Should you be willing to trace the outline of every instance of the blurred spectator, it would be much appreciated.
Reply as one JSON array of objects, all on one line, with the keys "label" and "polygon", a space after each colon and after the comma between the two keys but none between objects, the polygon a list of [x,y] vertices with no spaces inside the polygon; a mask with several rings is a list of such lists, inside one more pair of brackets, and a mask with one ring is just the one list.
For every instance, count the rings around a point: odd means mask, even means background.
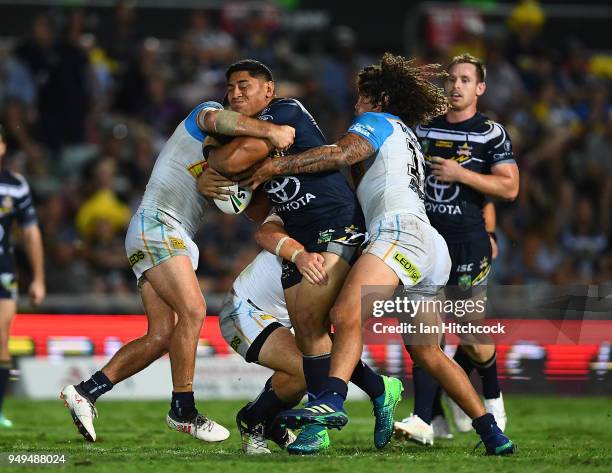
[{"label": "blurred spectator", "polygon": [[89,187],[92,189],[90,196],[86,199],[78,210],[76,217],[76,225],[80,235],[86,242],[95,241],[98,237],[97,232],[102,228],[105,233],[111,231],[113,236],[119,234],[125,230],[131,216],[130,208],[118,199],[112,188],[115,175],[116,165],[112,160],[107,158],[94,163],[93,173]]},{"label": "blurred spectator", "polygon": [[[354,30],[334,23],[328,29],[305,33],[288,29],[278,5],[266,3],[225,2],[220,10],[193,10],[172,38],[144,38],[141,13],[133,0],[121,0],[108,16],[85,9],[53,10],[55,15],[35,14],[30,31],[15,40],[7,57],[0,56],[0,69],[4,74],[0,100],[0,116],[5,123],[9,151],[6,163],[27,173],[34,191],[47,253],[48,291],[115,293],[136,290],[123,249],[124,228],[133,210],[138,206],[156,157],[167,138],[193,106],[204,100],[222,100],[225,92],[225,68],[234,60],[250,56],[268,63],[277,79],[277,93],[298,97],[312,113],[330,142],[346,131],[354,111],[356,73],[374,61],[361,50]],[[534,0],[519,1],[503,23],[491,24],[486,12],[461,6],[435,7],[427,25],[436,27],[431,56],[415,58],[417,63],[446,61],[448,53],[468,51],[485,56],[488,72],[486,93],[482,99],[483,111],[507,126],[521,173],[521,189],[517,203],[497,205],[501,254],[496,279],[503,283],[560,283],[612,281],[612,254],[609,235],[612,212],[612,62],[604,51],[592,51],[573,36],[557,44],[549,44],[543,28],[554,22]],[[244,218],[224,215],[211,208],[209,219],[196,237],[200,250],[199,278],[205,291],[226,291],[239,271],[258,251],[252,237],[254,226]]]}]

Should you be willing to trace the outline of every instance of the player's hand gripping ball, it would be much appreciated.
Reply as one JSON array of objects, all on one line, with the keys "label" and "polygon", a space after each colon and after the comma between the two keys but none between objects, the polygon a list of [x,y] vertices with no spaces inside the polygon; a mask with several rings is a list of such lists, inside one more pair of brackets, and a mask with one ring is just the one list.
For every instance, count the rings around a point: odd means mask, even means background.
[{"label": "player's hand gripping ball", "polygon": [[232,192],[233,194],[227,196],[229,200],[223,200],[215,199],[213,200],[216,206],[223,212],[227,214],[240,214],[246,209],[250,202],[252,197],[252,191],[248,188],[239,186],[237,183],[223,188]]}]

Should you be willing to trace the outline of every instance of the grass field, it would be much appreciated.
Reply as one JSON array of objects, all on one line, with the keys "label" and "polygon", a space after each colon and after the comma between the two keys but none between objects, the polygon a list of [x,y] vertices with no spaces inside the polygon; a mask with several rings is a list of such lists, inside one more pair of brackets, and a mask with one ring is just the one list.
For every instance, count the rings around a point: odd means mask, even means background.
[{"label": "grass field", "polygon": [[[101,417],[96,421],[97,443],[86,443],[77,433],[61,401],[36,402],[12,399],[6,399],[5,414],[16,423],[12,430],[0,430],[0,451],[6,453],[45,452],[64,453],[69,459],[69,464],[62,467],[40,467],[35,470],[67,470],[126,473],[131,471],[164,472],[172,470],[209,472],[226,471],[234,473],[272,471],[288,468],[287,473],[310,472],[449,472],[469,472],[492,471],[496,473],[515,472],[612,472],[612,399],[508,396],[506,403],[510,419],[507,433],[519,445],[519,452],[512,458],[483,457],[483,448],[472,454],[477,438],[475,434],[458,434],[452,441],[439,441],[432,449],[394,441],[382,451],[376,451],[372,442],[371,405],[366,402],[348,403],[350,423],[342,432],[334,431],[332,435],[332,447],[328,452],[312,457],[292,457],[277,449],[270,456],[246,457],[240,452],[240,441],[234,422],[235,413],[243,402],[210,402],[205,405],[207,414],[231,429],[232,436],[225,443],[213,445],[201,443],[186,435],[170,431],[165,425],[166,402],[127,402],[99,401],[98,406]],[[408,415],[412,402],[406,399],[400,406],[398,415]],[[32,471],[36,468],[17,466],[6,471]]]}]

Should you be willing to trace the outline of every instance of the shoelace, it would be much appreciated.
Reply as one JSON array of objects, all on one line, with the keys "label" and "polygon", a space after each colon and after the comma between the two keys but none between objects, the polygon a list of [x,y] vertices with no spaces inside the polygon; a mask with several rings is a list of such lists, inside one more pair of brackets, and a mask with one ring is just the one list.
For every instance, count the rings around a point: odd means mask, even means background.
[{"label": "shoelace", "polygon": [[209,419],[203,415],[199,413],[196,417],[195,422],[197,430],[198,429],[204,429],[210,432],[212,431],[215,425],[214,422]]},{"label": "shoelace", "polygon": [[250,440],[253,445],[259,448],[267,448],[267,443],[264,434],[264,424],[258,424],[252,428],[248,428],[247,432]]}]

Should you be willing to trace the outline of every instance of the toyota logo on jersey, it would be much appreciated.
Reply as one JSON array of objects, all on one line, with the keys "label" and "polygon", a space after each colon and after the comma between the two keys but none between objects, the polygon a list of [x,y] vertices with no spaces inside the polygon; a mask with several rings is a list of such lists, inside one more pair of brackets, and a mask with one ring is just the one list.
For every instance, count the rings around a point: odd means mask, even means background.
[{"label": "toyota logo on jersey", "polygon": [[426,180],[425,192],[428,200],[425,204],[426,210],[429,212],[449,214],[453,215],[462,213],[459,205],[449,204],[459,197],[460,187],[457,183],[447,183],[439,181],[432,175],[429,175]]},{"label": "toyota logo on jersey", "polygon": [[456,199],[460,192],[459,186],[455,183],[445,183],[437,180],[433,175],[428,175],[426,183],[426,193],[429,200],[441,203],[448,203]]},{"label": "toyota logo on jersey", "polygon": [[291,200],[298,195],[300,188],[300,182],[297,178],[289,176],[290,177],[275,178],[266,183],[265,188],[266,192],[269,196],[271,201],[277,204],[281,204]]}]

